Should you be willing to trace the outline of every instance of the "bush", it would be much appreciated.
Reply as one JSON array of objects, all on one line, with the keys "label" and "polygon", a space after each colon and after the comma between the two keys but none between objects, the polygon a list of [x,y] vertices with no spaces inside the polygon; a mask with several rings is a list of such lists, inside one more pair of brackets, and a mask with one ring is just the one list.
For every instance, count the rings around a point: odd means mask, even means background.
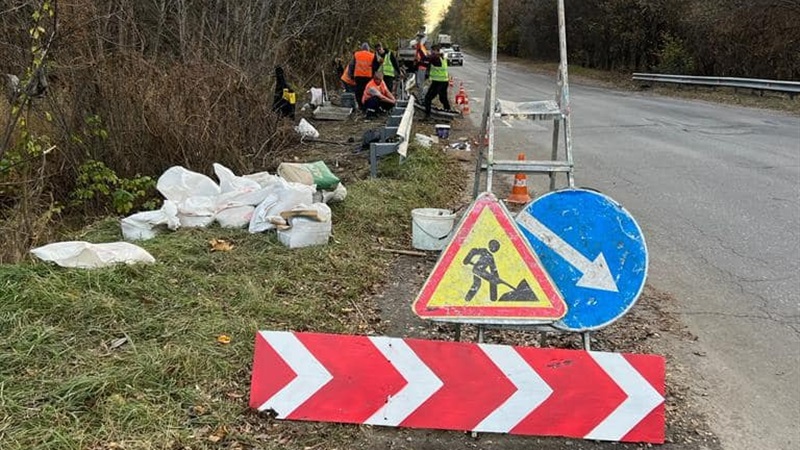
[{"label": "bush", "polygon": [[663,42],[663,47],[658,55],[658,65],[655,69],[658,73],[690,75],[694,73],[695,69],[694,59],[686,47],[683,41],[666,33],[662,38]]}]

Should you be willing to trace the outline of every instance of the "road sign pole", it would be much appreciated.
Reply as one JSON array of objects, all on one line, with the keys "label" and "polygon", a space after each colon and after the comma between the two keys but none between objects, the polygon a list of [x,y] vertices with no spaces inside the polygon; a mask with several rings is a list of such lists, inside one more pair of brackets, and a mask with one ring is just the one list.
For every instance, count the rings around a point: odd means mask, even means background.
[{"label": "road sign pole", "polygon": [[591,351],[591,341],[590,332],[586,331],[581,334],[582,338],[583,346],[586,351]]}]

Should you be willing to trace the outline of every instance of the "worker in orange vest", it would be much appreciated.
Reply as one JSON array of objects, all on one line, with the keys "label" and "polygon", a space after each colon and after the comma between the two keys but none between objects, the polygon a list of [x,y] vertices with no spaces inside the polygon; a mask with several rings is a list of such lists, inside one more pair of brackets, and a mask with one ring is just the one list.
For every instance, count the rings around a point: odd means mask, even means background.
[{"label": "worker in orange vest", "polygon": [[349,92],[350,93],[355,92],[356,85],[356,81],[352,77],[349,70],[343,70],[340,79],[342,83],[342,86],[345,92]]},{"label": "worker in orange vest", "polygon": [[416,70],[415,83],[417,87],[418,98],[424,98],[425,89],[424,88],[427,75],[427,71],[430,65],[428,60],[429,56],[429,53],[424,43],[424,34],[417,34],[417,41],[414,45],[415,50],[415,55],[414,62]]},{"label": "worker in orange vest", "polygon": [[356,98],[359,108],[363,109],[362,99],[365,88],[372,78],[376,59],[374,54],[370,49],[369,44],[365,42],[361,44],[360,50],[356,51],[353,56],[353,60],[348,68],[350,77],[355,80],[355,90]]},{"label": "worker in orange vest", "polygon": [[380,71],[375,71],[372,80],[366,86],[363,94],[362,103],[367,112],[368,117],[372,116],[377,112],[381,110],[386,111],[390,110],[396,103],[396,99],[390,91],[384,81],[384,74]]}]

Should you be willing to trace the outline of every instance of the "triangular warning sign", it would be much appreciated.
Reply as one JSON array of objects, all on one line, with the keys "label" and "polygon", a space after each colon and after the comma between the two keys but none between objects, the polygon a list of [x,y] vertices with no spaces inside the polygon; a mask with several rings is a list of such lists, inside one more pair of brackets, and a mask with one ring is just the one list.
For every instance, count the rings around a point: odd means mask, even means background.
[{"label": "triangular warning sign", "polygon": [[414,303],[412,309],[421,318],[453,322],[480,323],[512,323],[517,324],[548,323],[556,321],[566,314],[567,308],[563,298],[529,245],[528,241],[521,234],[506,208],[490,193],[484,193],[475,200],[456,229],[452,239],[441,255]]}]

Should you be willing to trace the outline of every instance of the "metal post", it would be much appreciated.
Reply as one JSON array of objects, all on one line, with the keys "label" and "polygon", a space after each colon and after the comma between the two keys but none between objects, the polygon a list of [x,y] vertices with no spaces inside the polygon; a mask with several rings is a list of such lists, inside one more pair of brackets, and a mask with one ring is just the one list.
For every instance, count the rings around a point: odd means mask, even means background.
[{"label": "metal post", "polygon": [[[551,160],[556,161],[558,157],[559,130],[560,126],[560,119],[553,120],[554,124],[552,147],[552,155]],[[550,180],[550,191],[554,191],[556,187],[556,172],[552,172],[549,174]]]},{"label": "metal post", "polygon": [[[560,70],[561,80],[563,84],[561,92],[560,106],[562,111],[565,115],[565,155],[568,163],[572,166],[573,162],[572,153],[572,134],[570,117],[571,113],[570,95],[569,91],[568,72],[567,68],[568,64],[567,55],[565,14],[564,0],[558,0],[558,13],[559,35],[560,57]],[[574,187],[574,182],[572,172],[567,172],[568,184],[570,188]]]},{"label": "metal post", "polygon": [[581,334],[583,346],[586,351],[591,351],[591,339],[590,332],[586,331]]},{"label": "metal post", "polygon": [[495,132],[493,122],[495,110],[496,98],[497,60],[498,32],[499,0],[493,0],[492,21],[492,41],[490,71],[490,91],[488,109],[489,114],[488,119],[488,123],[489,139],[487,157],[487,180],[486,191],[492,192],[492,175],[491,165],[494,161],[494,154]]}]

